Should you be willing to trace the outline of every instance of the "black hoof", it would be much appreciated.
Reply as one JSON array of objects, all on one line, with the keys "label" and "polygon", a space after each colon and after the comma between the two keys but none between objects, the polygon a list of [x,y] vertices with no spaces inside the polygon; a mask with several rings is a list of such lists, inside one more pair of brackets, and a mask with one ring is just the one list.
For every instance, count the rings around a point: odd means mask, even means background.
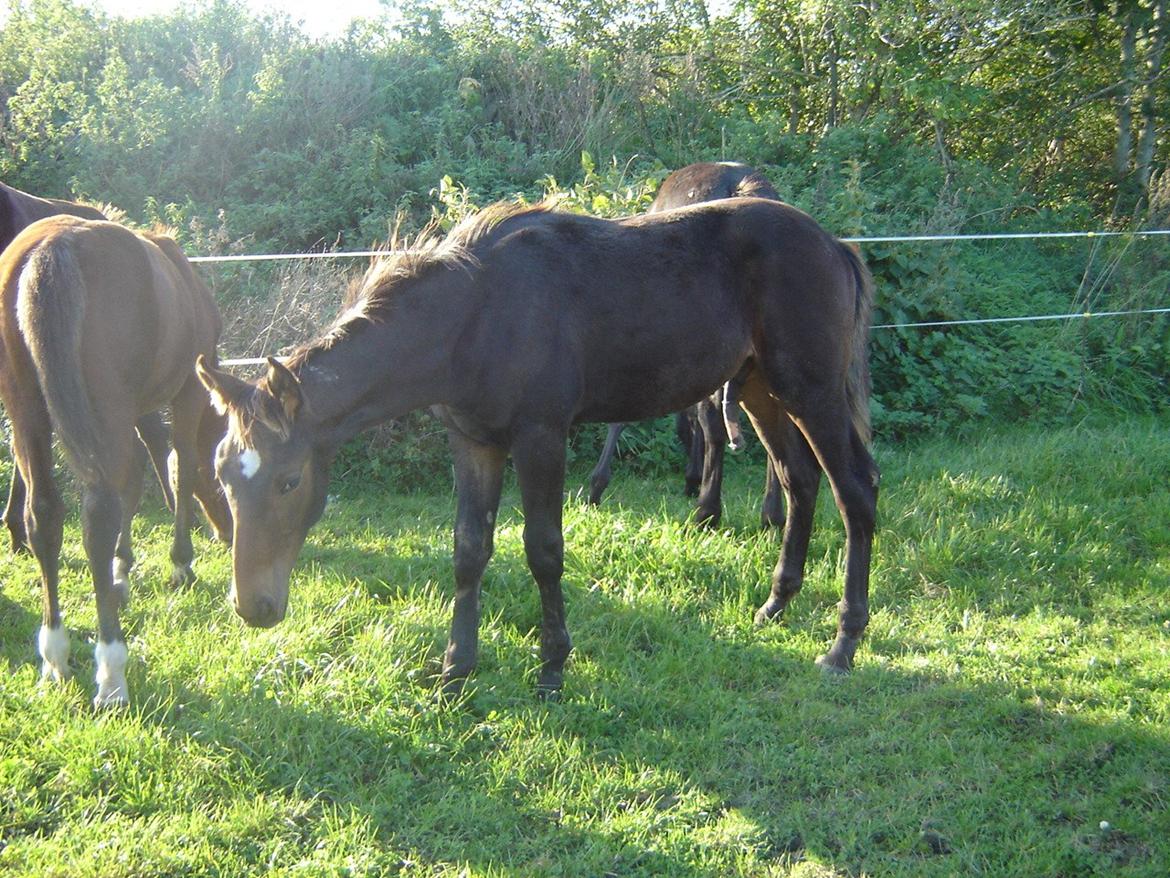
[{"label": "black hoof", "polygon": [[833,659],[828,653],[817,658],[815,663],[826,675],[833,676],[843,676],[849,674],[852,668],[852,662],[842,663],[841,659]]}]

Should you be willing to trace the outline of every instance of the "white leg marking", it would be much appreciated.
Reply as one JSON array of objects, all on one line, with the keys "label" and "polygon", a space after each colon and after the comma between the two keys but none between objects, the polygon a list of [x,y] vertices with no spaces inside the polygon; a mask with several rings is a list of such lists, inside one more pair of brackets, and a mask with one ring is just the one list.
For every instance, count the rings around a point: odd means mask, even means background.
[{"label": "white leg marking", "polygon": [[112,561],[113,591],[117,594],[120,606],[124,608],[129,602],[130,595],[129,566],[124,559],[116,557]]},{"label": "white leg marking", "polygon": [[120,707],[128,704],[128,690],[124,672],[128,657],[127,645],[121,640],[108,643],[99,640],[95,648],[96,676],[98,691],[94,699],[94,708],[101,709],[107,707]]},{"label": "white leg marking", "polygon": [[746,443],[742,435],[739,425],[732,422],[727,424],[727,430],[729,434],[729,447],[732,453],[738,454],[746,447]]},{"label": "white leg marking", "polygon": [[70,649],[69,638],[62,625],[52,628],[42,625],[38,635],[38,649],[43,660],[42,671],[42,679],[57,682],[67,680],[71,676],[68,664]]}]

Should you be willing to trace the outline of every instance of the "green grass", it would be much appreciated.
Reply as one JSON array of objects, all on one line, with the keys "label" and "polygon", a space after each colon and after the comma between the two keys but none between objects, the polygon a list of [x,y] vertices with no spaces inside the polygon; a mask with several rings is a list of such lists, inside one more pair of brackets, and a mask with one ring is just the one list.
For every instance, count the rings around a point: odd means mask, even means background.
[{"label": "green grass", "polygon": [[763,599],[780,540],[756,530],[759,467],[731,463],[724,528],[708,533],[681,525],[688,509],[678,478],[648,481],[619,471],[601,509],[584,506],[576,472],[566,512],[566,593],[575,644],[562,703],[542,704],[533,697],[539,605],[523,559],[517,492],[509,487],[485,584],[481,664],[459,704],[437,702],[433,689],[449,620],[451,489],[406,496],[348,486],[311,535],[295,575],[290,618],[270,632],[245,629],[227,608],[228,556],[205,538],[196,541],[201,582],[181,594],[167,591],[169,526],[151,499],[136,526],[141,559],[133,604],[123,617],[131,637],[130,710],[96,717],[91,710],[94,613],[75,519],[65,537],[63,600],[78,677],[63,687],[41,687],[34,652],[40,597],[35,565],[28,557],[0,559],[0,644],[8,672],[0,680],[0,874],[55,876],[407,875],[506,876],[1167,875],[1170,857],[1170,424],[1142,420],[1050,430],[1022,428],[976,441],[877,449],[884,476],[872,585],[872,622],[851,677],[826,678],[812,664],[834,634],[842,552],[841,526],[824,490],[804,589],[781,624],[755,630],[750,614]]}]

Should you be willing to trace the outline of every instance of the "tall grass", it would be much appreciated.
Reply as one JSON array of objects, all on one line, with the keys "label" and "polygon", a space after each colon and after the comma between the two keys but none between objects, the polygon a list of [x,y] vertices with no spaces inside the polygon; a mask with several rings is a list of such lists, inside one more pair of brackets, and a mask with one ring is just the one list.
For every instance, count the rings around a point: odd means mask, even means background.
[{"label": "tall grass", "polygon": [[446,485],[404,495],[347,484],[310,537],[294,577],[291,617],[272,631],[246,630],[223,600],[230,575],[226,552],[202,538],[197,544],[200,583],[183,593],[166,590],[169,527],[154,503],[135,524],[141,564],[126,624],[131,637],[130,710],[96,717],[90,710],[94,610],[75,521],[65,537],[63,600],[78,679],[63,687],[40,687],[33,653],[39,603],[35,564],[28,558],[0,558],[0,646],[9,671],[0,681],[0,874],[51,876],[294,875],[606,876],[1091,875],[1165,876],[1170,864],[1170,426],[1150,420],[1014,430],[979,440],[877,449],[884,476],[872,585],[872,622],[852,676],[827,679],[811,663],[832,637],[841,585],[841,529],[830,499],[822,497],[805,588],[779,625],[753,629],[750,612],[764,597],[779,538],[756,530],[759,466],[730,462],[723,530],[689,528],[680,482],[618,474],[602,507],[587,507],[574,486],[566,506],[567,598],[575,644],[562,703],[542,704],[533,697],[539,603],[523,558],[518,493],[510,485],[501,508],[496,553],[485,580],[481,663],[463,698],[453,705],[433,698],[449,613],[449,548],[454,499]]}]

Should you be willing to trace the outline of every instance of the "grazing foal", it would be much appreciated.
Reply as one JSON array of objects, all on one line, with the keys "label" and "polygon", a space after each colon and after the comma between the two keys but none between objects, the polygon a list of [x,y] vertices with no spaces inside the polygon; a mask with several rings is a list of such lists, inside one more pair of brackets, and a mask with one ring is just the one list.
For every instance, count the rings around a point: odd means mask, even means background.
[{"label": "grazing foal", "polygon": [[[136,233],[116,224],[60,215],[41,220],[25,228],[0,257],[0,392],[12,426],[14,457],[27,489],[24,514],[28,540],[41,569],[44,602],[39,644],[45,678],[67,678],[69,645],[59,609],[58,576],[64,509],[53,475],[52,437],[55,431],[81,487],[83,540],[94,584],[98,609],[96,708],[128,702],[124,670],[128,652],[117,612],[128,596],[128,572],[133,565],[129,526],[143,487],[136,422],[166,405],[171,406],[175,524],[172,586],[193,582],[190,524],[195,490],[217,530],[231,530],[227,505],[210,475],[211,448],[197,449],[197,433],[209,402],[194,373],[196,355],[214,360],[221,323],[214,301],[171,238],[157,233]],[[203,441],[219,439],[213,430]]]},{"label": "grazing foal", "polygon": [[[230,423],[215,460],[234,515],[232,604],[249,625],[274,626],[287,614],[290,574],[309,529],[323,512],[331,463],[340,444],[368,427],[423,406],[434,406],[448,427],[457,485],[454,562],[455,601],[442,678],[455,688],[477,662],[481,578],[490,557],[506,459],[512,456],[522,497],[525,553],[542,602],[540,692],[559,690],[570,645],[561,586],[564,549],[562,523],[567,438],[574,423],[628,421],[660,416],[693,404],[752,362],[742,388],[742,403],[771,456],[799,475],[788,488],[798,522],[814,500],[819,461],[833,487],[846,532],[845,586],[837,638],[820,664],[837,671],[848,670],[868,619],[868,578],[879,474],[869,452],[867,353],[872,290],[868,273],[856,254],[795,208],[770,200],[742,197],[615,221],[533,208],[495,206],[458,226],[442,241],[385,259],[368,272],[356,303],[346,309],[331,330],[270,367],[259,382],[246,382],[200,361],[199,375]],[[808,537],[788,526],[770,597],[756,615],[761,620],[777,615],[801,587]]]}]

